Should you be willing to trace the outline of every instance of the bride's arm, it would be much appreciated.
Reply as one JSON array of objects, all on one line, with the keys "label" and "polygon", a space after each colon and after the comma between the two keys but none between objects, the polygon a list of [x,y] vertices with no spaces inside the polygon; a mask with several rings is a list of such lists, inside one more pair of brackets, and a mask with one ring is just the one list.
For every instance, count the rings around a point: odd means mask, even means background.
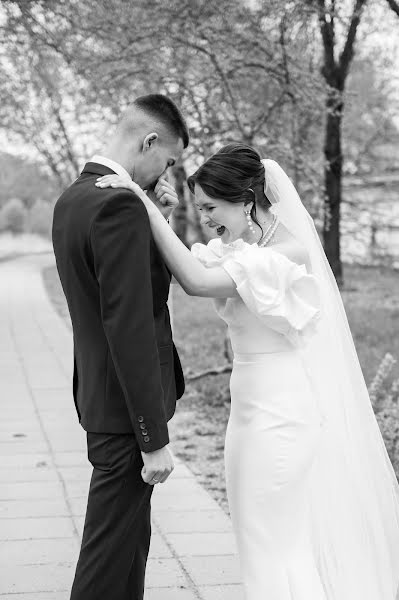
[{"label": "bride's arm", "polygon": [[201,262],[197,260],[180,240],[169,225],[159,210],[140,187],[135,182],[126,180],[116,175],[106,175],[98,180],[96,184],[99,187],[129,188],[144,204],[147,210],[154,239],[168,267],[178,282],[188,295],[221,298],[237,296],[236,284],[222,267],[206,268]]}]

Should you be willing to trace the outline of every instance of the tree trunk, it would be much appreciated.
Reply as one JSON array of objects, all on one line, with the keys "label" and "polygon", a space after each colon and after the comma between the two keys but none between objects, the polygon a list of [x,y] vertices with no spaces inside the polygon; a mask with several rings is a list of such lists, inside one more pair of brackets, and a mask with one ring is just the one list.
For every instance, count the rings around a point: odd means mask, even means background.
[{"label": "tree trunk", "polygon": [[327,103],[327,116],[324,147],[325,163],[325,208],[324,215],[323,236],[324,248],[331,267],[339,286],[343,284],[343,272],[341,260],[340,241],[340,221],[342,169],[343,161],[341,143],[341,128],[342,124],[343,104],[341,100],[337,106],[336,94],[338,90],[333,90],[328,94]]},{"label": "tree trunk", "polygon": [[175,187],[179,200],[179,204],[173,212],[173,229],[182,242],[187,246],[188,245],[187,238],[187,206],[185,186],[185,182],[187,177],[185,168],[183,163],[180,159],[173,169],[173,173],[175,181]]},{"label": "tree trunk", "polygon": [[340,214],[342,171],[343,160],[341,142],[341,131],[343,111],[343,95],[345,83],[354,54],[356,36],[362,13],[367,0],[355,0],[346,38],[338,59],[336,57],[336,41],[335,22],[337,15],[334,1],[317,0],[320,29],[323,42],[324,54],[322,74],[328,86],[326,105],[326,125],[324,146],[325,164],[325,211],[323,231],[324,249],[339,286],[343,284],[343,274],[340,251]]}]

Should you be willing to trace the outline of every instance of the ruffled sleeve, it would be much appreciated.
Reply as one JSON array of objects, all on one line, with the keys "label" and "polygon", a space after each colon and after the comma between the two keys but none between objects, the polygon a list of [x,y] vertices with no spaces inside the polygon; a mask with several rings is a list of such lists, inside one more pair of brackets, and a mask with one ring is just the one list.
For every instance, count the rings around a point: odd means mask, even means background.
[{"label": "ruffled sleeve", "polygon": [[307,273],[306,266],[297,264],[286,257],[270,248],[260,248],[255,245],[246,244],[242,250],[234,252],[221,265],[229,274],[237,285],[237,291],[249,310],[253,313],[266,325],[289,338],[294,345],[301,345],[306,338],[314,332],[316,324],[320,316],[320,299],[319,288],[315,277]]},{"label": "ruffled sleeve", "polygon": [[223,267],[235,282],[237,287],[237,292],[249,310],[264,324],[287,337],[296,346],[301,346],[307,338],[315,332],[317,322],[320,317],[320,300],[319,287],[315,277],[307,272],[306,266],[297,264],[271,248],[260,248],[255,244],[251,245],[239,240],[230,245],[221,244],[220,240],[211,240],[208,245],[196,244],[192,247],[192,253],[207,267]]},{"label": "ruffled sleeve", "polygon": [[224,246],[219,239],[215,238],[210,240],[207,245],[200,243],[194,243],[191,248],[191,252],[195,258],[196,258],[205,266],[209,268],[221,266],[224,260],[229,256],[224,249],[228,248],[228,246]]}]

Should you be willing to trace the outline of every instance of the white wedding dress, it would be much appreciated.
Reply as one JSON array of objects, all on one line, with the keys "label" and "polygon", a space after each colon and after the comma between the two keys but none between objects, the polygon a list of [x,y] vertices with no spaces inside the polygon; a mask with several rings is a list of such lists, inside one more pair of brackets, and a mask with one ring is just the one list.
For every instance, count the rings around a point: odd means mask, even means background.
[{"label": "white wedding dress", "polygon": [[301,348],[317,326],[320,299],[316,279],[307,273],[305,265],[299,266],[270,247],[262,248],[239,240],[227,245],[215,238],[206,245],[195,243],[191,252],[207,267],[222,266],[237,284],[238,297],[214,300],[217,312],[227,324],[234,354],[231,382],[231,411],[226,433],[225,450],[226,485],[233,527],[237,543],[247,600],[326,600],[310,544],[307,493],[309,476],[322,433],[322,418],[313,389],[310,375],[301,355]]}]

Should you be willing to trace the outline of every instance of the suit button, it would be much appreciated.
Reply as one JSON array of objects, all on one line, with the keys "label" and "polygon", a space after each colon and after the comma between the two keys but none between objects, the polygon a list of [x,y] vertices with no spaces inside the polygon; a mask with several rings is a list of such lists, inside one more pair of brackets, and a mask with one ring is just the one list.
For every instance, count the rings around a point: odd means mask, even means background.
[{"label": "suit button", "polygon": [[145,443],[146,442],[147,442],[151,439],[147,436],[143,438]]},{"label": "suit button", "polygon": [[145,436],[149,433],[145,430],[144,430],[141,432],[143,436]]},{"label": "suit button", "polygon": [[140,427],[141,429],[145,429],[146,427],[147,426],[143,423],[140,423]]},{"label": "suit button", "polygon": [[143,416],[139,416],[138,419],[138,420],[141,424],[144,420],[144,417]]}]

